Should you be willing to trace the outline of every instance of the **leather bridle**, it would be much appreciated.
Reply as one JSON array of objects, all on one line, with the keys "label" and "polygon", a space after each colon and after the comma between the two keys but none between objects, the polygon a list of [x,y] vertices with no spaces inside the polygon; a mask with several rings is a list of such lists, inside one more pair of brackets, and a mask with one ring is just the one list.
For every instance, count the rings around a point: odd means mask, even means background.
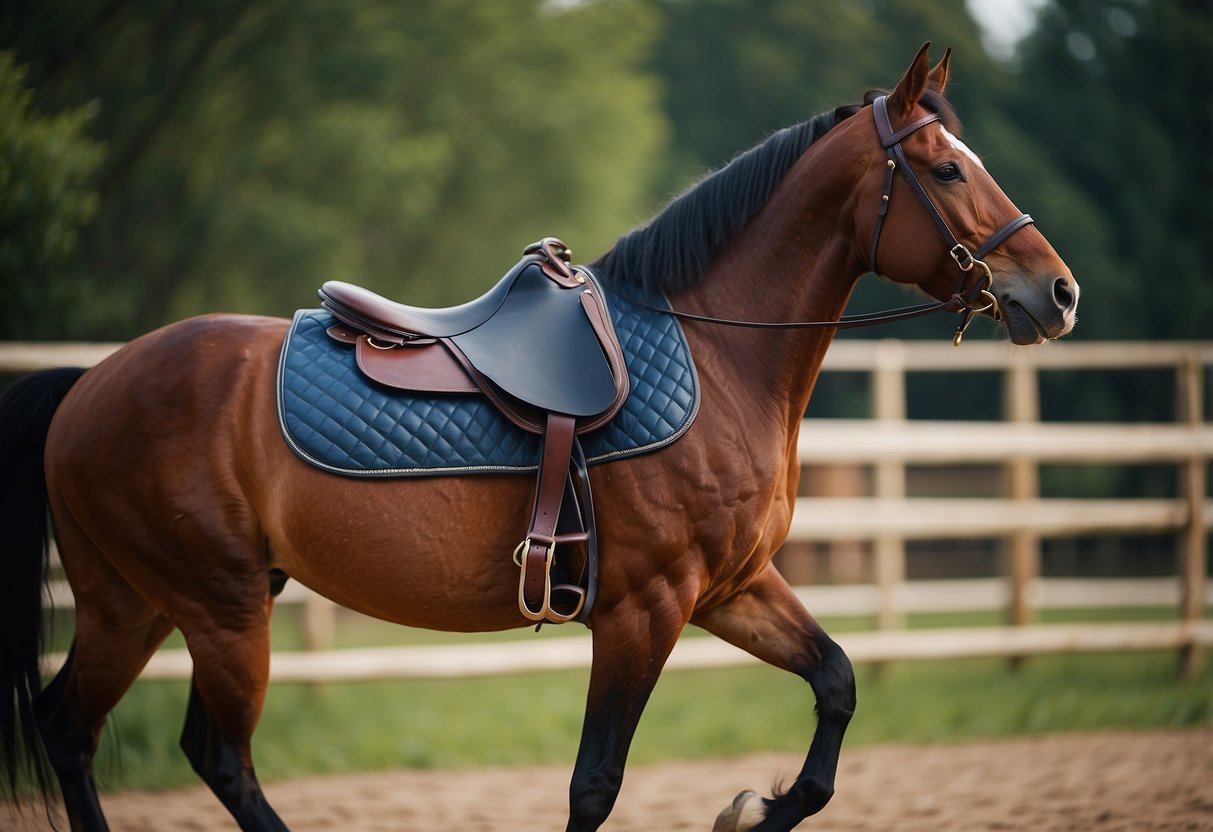
[{"label": "leather bridle", "polygon": [[[870,269],[879,275],[876,260],[881,234],[891,199],[894,175],[898,168],[924,206],[942,235],[952,257],[961,271],[956,290],[947,300],[880,312],[844,316],[836,321],[759,322],[727,319],[684,312],[658,306],[649,307],[680,319],[731,326],[780,329],[791,328],[822,328],[849,329],[909,319],[941,311],[956,311],[964,314],[961,323],[954,334],[953,343],[959,347],[968,326],[976,315],[990,311],[995,319],[1002,317],[999,303],[992,292],[993,276],[983,258],[1018,230],[1034,222],[1028,214],[1022,214],[1004,225],[974,252],[958,241],[913,171],[901,145],[903,139],[929,124],[940,121],[940,114],[931,113],[896,131],[892,129],[887,110],[887,95],[874,99],[872,110],[878,134],[887,155],[885,180],[870,249]],[[975,267],[979,266],[986,279],[968,287],[968,277]]]},{"label": "leather bridle", "polygon": [[[951,256],[963,273],[952,297],[941,303],[939,309],[951,308],[963,312],[964,317],[954,336],[954,344],[959,345],[968,326],[975,315],[989,311],[997,321],[1001,316],[1000,305],[991,290],[993,282],[992,273],[983,258],[1014,233],[1034,222],[1030,215],[1022,214],[1005,224],[974,252],[958,241],[911,167],[901,145],[903,139],[929,124],[940,121],[939,113],[930,113],[896,131],[892,129],[887,110],[887,96],[879,96],[873,103],[872,108],[877,131],[887,154],[885,181],[871,243],[870,263],[872,271],[878,274],[877,255],[881,233],[890,202],[894,175],[898,168],[931,217],[942,236]],[[968,274],[978,265],[984,274],[984,283],[980,280],[973,286],[966,287]]]}]

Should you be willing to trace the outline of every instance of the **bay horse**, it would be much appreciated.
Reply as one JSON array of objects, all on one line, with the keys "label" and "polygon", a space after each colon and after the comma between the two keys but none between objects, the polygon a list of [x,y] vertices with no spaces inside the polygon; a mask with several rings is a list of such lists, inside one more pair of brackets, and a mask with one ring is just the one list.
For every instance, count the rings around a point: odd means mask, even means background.
[{"label": "bay horse", "polygon": [[[174,627],[183,632],[194,666],[181,745],[197,772],[245,831],[285,829],[254,776],[251,741],[269,683],[269,626],[276,576],[287,575],[348,608],[404,625],[451,631],[493,631],[528,626],[515,601],[516,568],[510,556],[531,497],[531,477],[514,475],[377,480],[343,478],[304,464],[285,446],[276,415],[274,372],[287,321],[252,316],[212,315],[179,322],[138,338],[90,370],[51,370],[17,381],[0,406],[4,550],[0,571],[0,744],[7,788],[32,775],[49,788],[36,750],[44,748],[74,831],[107,828],[90,769],[103,721]],[[951,50],[932,68],[925,44],[894,88],[780,131],[693,187],[592,264],[607,289],[661,292],[685,315],[780,323],[802,318],[832,326],[759,330],[688,321],[685,328],[703,388],[700,412],[685,436],[661,451],[592,467],[601,555],[597,600],[589,616],[593,654],[583,731],[570,785],[568,830],[597,830],[613,808],[637,722],[675,641],[689,622],[808,682],[819,717],[803,767],[790,787],[768,798],[743,790],[717,820],[717,830],[789,830],[831,799],[842,738],[856,704],[853,668],[771,564],[788,531],[798,482],[797,434],[822,361],[856,280],[869,270],[921,289],[948,309],[1000,317],[1016,345],[1063,336],[1074,324],[1078,287],[1065,263],[961,141],[955,115],[944,97]],[[44,688],[38,668],[47,507],[76,603],[75,637],[66,664]]]}]

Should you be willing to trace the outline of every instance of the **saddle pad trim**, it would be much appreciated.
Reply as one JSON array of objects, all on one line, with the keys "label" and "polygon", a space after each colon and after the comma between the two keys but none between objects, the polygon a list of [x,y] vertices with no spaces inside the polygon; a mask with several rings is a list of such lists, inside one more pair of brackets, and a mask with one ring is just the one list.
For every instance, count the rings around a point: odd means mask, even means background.
[{"label": "saddle pad trim", "polygon": [[[296,312],[281,349],[277,375],[277,409],[281,433],[292,452],[309,464],[330,473],[361,478],[458,475],[477,473],[525,473],[538,471],[538,438],[534,437],[536,462],[532,464],[498,464],[355,467],[341,465],[322,459],[301,444],[292,433],[287,403],[287,377],[288,359],[295,330],[309,317],[318,314],[319,310],[304,309]],[[612,430],[614,422],[583,437],[589,465],[596,465],[657,451],[680,439],[695,421],[700,405],[700,389],[696,370],[685,336],[677,322],[670,319],[676,328],[676,334],[686,357],[686,370],[693,395],[682,420],[672,431],[651,441],[619,447],[604,446],[603,435]],[[617,420],[626,417],[626,412],[616,416]]]}]

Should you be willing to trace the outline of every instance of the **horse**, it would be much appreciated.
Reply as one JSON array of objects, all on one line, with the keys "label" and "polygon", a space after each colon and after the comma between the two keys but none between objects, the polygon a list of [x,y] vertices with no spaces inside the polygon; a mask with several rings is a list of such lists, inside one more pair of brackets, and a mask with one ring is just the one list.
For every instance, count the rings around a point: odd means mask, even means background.
[{"label": "horse", "polygon": [[[744,790],[718,816],[716,830],[789,830],[832,799],[842,738],[856,706],[855,677],[847,656],[798,600],[771,561],[789,528],[799,477],[796,437],[823,360],[857,280],[868,271],[924,291],[938,308],[1001,319],[1014,345],[1032,345],[1067,334],[1074,325],[1079,288],[1067,265],[961,140],[956,115],[945,97],[951,51],[932,67],[926,44],[893,88],[779,131],[693,186],[591,264],[607,291],[663,293],[683,321],[703,390],[698,418],[682,437],[662,450],[591,467],[601,554],[596,602],[587,617],[594,649],[583,726],[568,795],[570,832],[599,829],[615,804],[636,725],[675,641],[688,622],[809,683],[818,717],[803,767],[791,784],[768,797]],[[527,514],[533,483],[518,475],[369,480],[336,476],[300,462],[283,441],[276,415],[275,368],[287,321],[247,315],[209,315],[178,322],[137,338],[91,369],[52,369],[17,380],[1,404],[5,553],[0,568],[0,736],[7,789],[35,776],[48,796],[56,778],[73,831],[107,829],[90,768],[104,720],[170,631],[182,631],[194,664],[180,745],[195,770],[244,830],[285,830],[256,778],[250,744],[269,685],[269,617],[284,574],[350,609],[403,625],[450,631],[496,631],[531,625],[515,603],[517,518]],[[75,636],[65,664],[44,687],[39,668],[41,581],[46,571],[47,509],[76,604]],[[722,311],[735,323],[771,323],[771,329],[713,325]],[[51,770],[38,767],[40,746]]]}]

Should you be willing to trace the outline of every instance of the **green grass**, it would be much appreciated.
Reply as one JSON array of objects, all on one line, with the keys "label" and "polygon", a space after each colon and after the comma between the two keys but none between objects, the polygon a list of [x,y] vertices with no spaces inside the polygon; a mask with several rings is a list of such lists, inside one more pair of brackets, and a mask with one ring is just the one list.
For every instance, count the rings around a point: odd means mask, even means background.
[{"label": "green grass", "polygon": [[[485,679],[272,685],[253,748],[259,773],[265,781],[308,775],[402,767],[435,768],[537,764],[572,766],[579,738],[589,670]],[[900,663],[858,669],[859,709],[848,733],[847,744],[944,742],[1060,731],[1213,725],[1213,655],[1206,653],[1201,676],[1180,682],[1174,652],[1033,657],[1015,669],[999,659]],[[793,676],[763,665],[732,669],[666,672],[647,707],[629,759],[635,763],[724,756],[760,751],[806,752],[814,723],[813,698],[808,686]],[[166,788],[198,782],[177,746],[185,708],[185,682],[138,682],[116,709],[104,734],[96,768],[102,789]],[[505,638],[558,638],[586,633],[582,627],[545,627],[538,636],[523,630],[481,637],[403,629],[359,617],[341,616],[335,646],[467,642]],[[1173,609],[1052,612],[1041,617],[1046,622],[1101,620],[1174,620]],[[284,607],[275,613],[275,648],[300,649],[298,610]],[[911,627],[996,625],[999,614],[912,616]],[[872,622],[860,617],[825,622],[833,633],[870,629]],[[70,617],[56,626],[56,645],[62,650],[70,636]],[[168,646],[181,647],[179,635]]]},{"label": "green grass", "polygon": [[[254,745],[258,770],[266,781],[311,774],[403,767],[421,768],[537,764],[572,765],[579,736],[587,673],[568,672],[479,680],[345,683],[314,687],[292,684],[273,685]],[[1206,656],[1205,671],[1198,679],[1178,682],[1174,654],[1151,653],[1035,658],[1016,671],[998,659],[900,664],[859,671],[859,708],[848,735],[848,746],[888,742],[941,742],[1058,731],[1213,725],[1213,657]],[[734,755],[757,751],[806,752],[814,721],[811,691],[796,678],[767,667],[671,672],[663,676],[642,720],[630,759],[635,762]],[[97,765],[102,788],[163,788],[197,782],[176,747],[187,691],[184,683],[139,682],[114,713]]]}]

